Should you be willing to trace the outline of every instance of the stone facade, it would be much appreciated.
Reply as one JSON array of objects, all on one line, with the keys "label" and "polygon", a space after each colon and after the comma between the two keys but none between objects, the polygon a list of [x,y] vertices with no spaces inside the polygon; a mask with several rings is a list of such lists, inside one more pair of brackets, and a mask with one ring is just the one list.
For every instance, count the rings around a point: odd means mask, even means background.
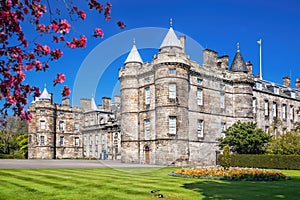
[{"label": "stone facade", "polygon": [[119,70],[121,105],[122,162],[133,163],[142,163],[164,165],[214,165],[216,161],[216,155],[219,150],[216,139],[222,136],[222,130],[231,125],[238,120],[257,122],[258,126],[272,134],[276,132],[290,130],[293,126],[293,122],[298,120],[297,110],[300,106],[300,87],[293,89],[288,84],[289,78],[285,76],[285,86],[254,78],[252,71],[252,63],[244,61],[239,49],[230,67],[228,65],[228,56],[218,57],[217,52],[207,49],[203,51],[203,58],[204,62],[202,66],[191,60],[184,50],[184,37],[178,39],[171,27],[163,41],[158,53],[150,63],[144,63],[134,45],[124,64],[124,68]]},{"label": "stone facade", "polygon": [[119,97],[115,97],[115,102],[111,104],[111,99],[104,97],[102,106],[96,106],[94,99],[81,99],[81,107],[71,107],[68,99],[64,99],[61,105],[57,104],[52,101],[52,97],[45,88],[41,96],[34,101],[28,108],[29,112],[33,115],[33,121],[28,125],[29,133],[29,138],[28,159],[77,159],[81,158],[96,159],[120,159],[120,146],[121,144],[120,127],[118,122],[120,117],[119,113],[120,101]]}]

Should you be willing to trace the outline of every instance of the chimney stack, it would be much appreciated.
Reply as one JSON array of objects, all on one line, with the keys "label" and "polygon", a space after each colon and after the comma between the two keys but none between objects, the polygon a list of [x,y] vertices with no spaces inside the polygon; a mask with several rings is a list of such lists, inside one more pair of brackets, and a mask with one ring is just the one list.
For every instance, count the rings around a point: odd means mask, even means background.
[{"label": "chimney stack", "polygon": [[64,98],[62,101],[62,105],[65,106],[70,106],[70,98]]},{"label": "chimney stack", "polygon": [[297,78],[296,81],[295,86],[296,84],[296,89],[299,90],[300,90],[300,78]]},{"label": "chimney stack", "polygon": [[111,112],[111,98],[107,97],[102,97],[102,107],[104,111]]},{"label": "chimney stack", "polygon": [[283,85],[287,87],[290,87],[290,77],[286,76],[284,77],[283,78]]},{"label": "chimney stack", "polygon": [[184,53],[185,51],[185,42],[186,36],[184,35],[180,35],[180,41],[183,51]]},{"label": "chimney stack", "polygon": [[247,73],[252,74],[252,69],[253,67],[251,62],[249,61],[247,61],[246,64],[246,66],[249,72]]}]

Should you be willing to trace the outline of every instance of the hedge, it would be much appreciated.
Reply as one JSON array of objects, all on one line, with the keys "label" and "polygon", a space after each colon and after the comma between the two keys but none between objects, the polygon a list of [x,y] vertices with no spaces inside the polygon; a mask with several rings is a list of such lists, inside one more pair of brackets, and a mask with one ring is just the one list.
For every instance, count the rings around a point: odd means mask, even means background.
[{"label": "hedge", "polygon": [[[257,168],[276,169],[300,169],[300,155],[269,155],[263,154],[263,155],[241,154],[233,154],[229,157],[231,157],[230,166],[235,167],[250,167]],[[218,164],[221,165],[223,164],[222,158],[222,154],[218,156]]]}]

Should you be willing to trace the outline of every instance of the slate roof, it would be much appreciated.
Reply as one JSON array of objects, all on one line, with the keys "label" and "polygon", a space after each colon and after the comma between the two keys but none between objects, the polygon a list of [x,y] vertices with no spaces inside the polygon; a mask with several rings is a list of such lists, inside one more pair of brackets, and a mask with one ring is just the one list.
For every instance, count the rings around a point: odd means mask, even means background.
[{"label": "slate roof", "polygon": [[137,49],[135,44],[134,44],[127,58],[124,63],[124,64],[131,63],[138,63],[143,64],[143,62],[141,57]]},{"label": "slate roof", "polygon": [[238,50],[231,65],[230,70],[230,71],[235,72],[243,72],[247,73],[248,71],[248,70],[246,66],[245,62],[239,50]]},{"label": "slate roof", "polygon": [[171,26],[163,41],[160,47],[160,49],[161,49],[165,47],[177,47],[182,49],[182,47],[180,41],[177,37],[172,27]]}]

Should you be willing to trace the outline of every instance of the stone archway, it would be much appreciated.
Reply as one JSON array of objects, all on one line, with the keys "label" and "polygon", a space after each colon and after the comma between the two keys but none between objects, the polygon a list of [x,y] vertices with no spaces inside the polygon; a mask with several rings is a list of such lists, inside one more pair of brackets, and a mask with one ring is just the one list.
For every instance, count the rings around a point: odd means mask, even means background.
[{"label": "stone archway", "polygon": [[144,149],[144,160],[145,164],[150,164],[150,150],[149,146],[145,146]]}]

